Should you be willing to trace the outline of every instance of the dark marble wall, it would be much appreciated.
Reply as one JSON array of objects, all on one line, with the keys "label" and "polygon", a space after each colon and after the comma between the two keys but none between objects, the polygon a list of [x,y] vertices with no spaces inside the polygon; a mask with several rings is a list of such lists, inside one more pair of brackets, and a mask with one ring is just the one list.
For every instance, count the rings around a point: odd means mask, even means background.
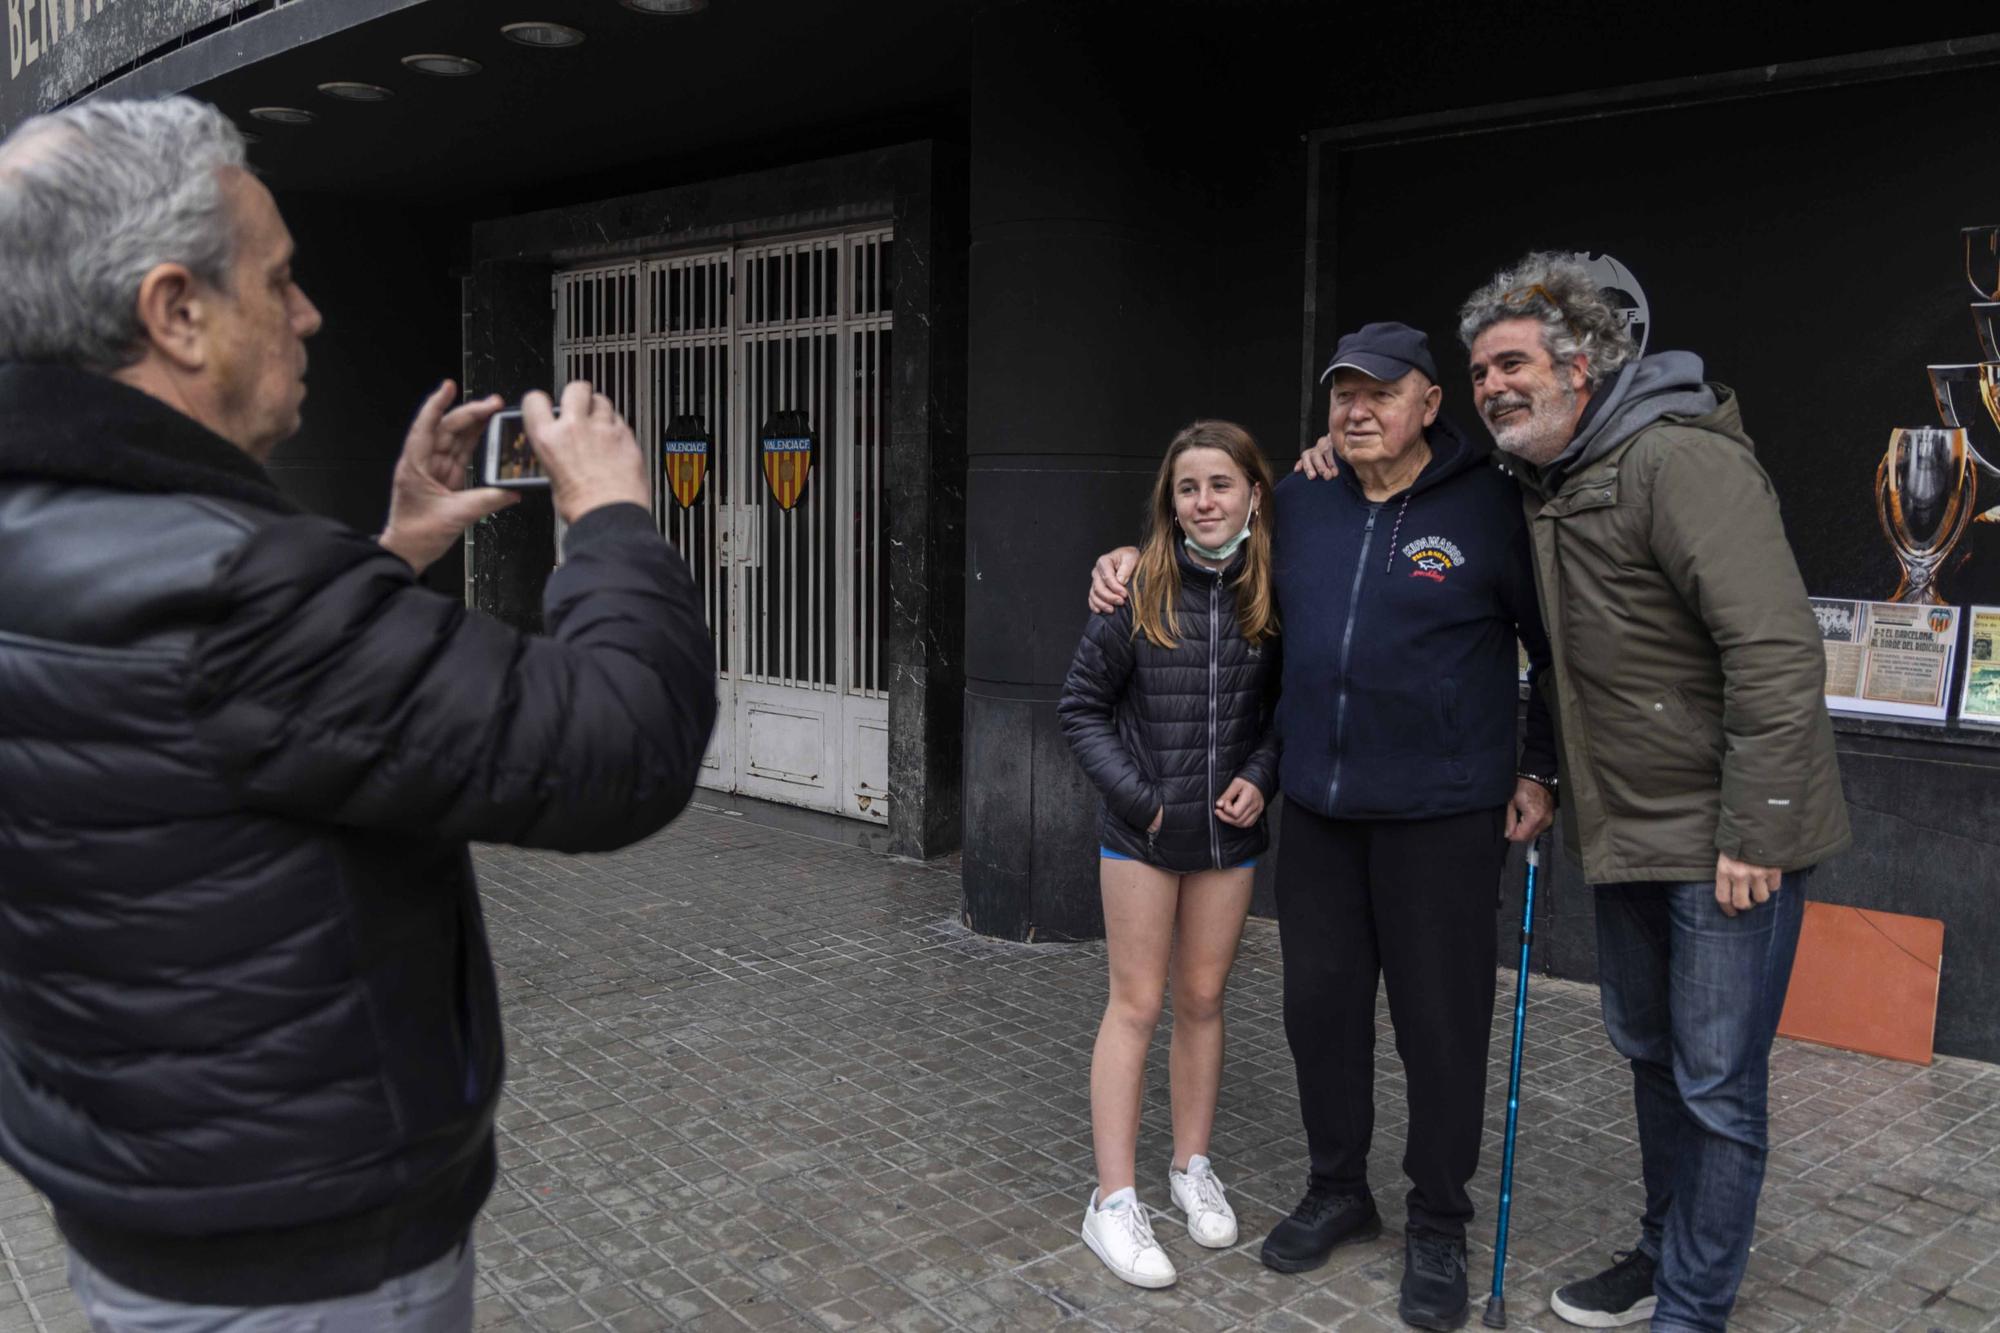
[{"label": "dark marble wall", "polygon": [[[367,532],[379,532],[387,517],[392,473],[411,419],[421,401],[441,380],[458,372],[454,284],[450,274],[448,234],[433,218],[407,211],[358,208],[345,199],[293,194],[277,200],[297,246],[295,269],[300,284],[322,312],[322,330],[308,342],[308,392],[300,433],[279,446],[268,466],[275,480],[298,504]],[[462,561],[454,550],[426,571],[432,586],[456,593],[462,584]]]},{"label": "dark marble wall", "polygon": [[1130,56],[1130,18],[1101,7],[1024,0],[986,7],[977,18],[972,94],[972,186],[965,732],[965,912],[973,929],[1014,939],[1094,938],[1102,932],[1094,826],[1099,797],[1076,765],[1054,717],[1062,681],[1086,620],[1085,585],[1094,556],[1140,537],[1146,491],[1173,432],[1195,417],[1224,417],[1248,426],[1278,467],[1288,467],[1299,448],[1306,154],[1287,118],[1258,97],[1203,97]]},{"label": "dark marble wall", "polygon": [[[531,389],[548,387],[553,381],[554,316],[549,297],[554,265],[548,261],[482,260],[462,279],[463,383],[471,398],[497,393],[514,405]],[[542,588],[554,564],[554,512],[546,495],[528,492],[520,503],[478,522],[471,531],[469,604],[523,630],[540,632]]]},{"label": "dark marble wall", "polygon": [[[961,150],[922,142],[486,222],[471,231],[472,270],[466,293],[466,375],[476,390],[518,395],[550,381],[553,331],[548,291],[552,272],[563,265],[888,220],[894,230],[894,327],[888,489],[892,612],[889,623],[890,851],[927,858],[956,848],[960,824],[960,732],[957,715],[964,682],[958,630],[963,621],[965,416],[965,167]],[[479,527],[474,571],[474,603],[518,625],[538,624],[540,591],[554,560],[547,506],[533,499]]]},{"label": "dark marble wall", "polygon": [[924,145],[927,170],[912,170],[899,184],[895,201],[896,281],[888,509],[891,541],[889,650],[890,686],[891,853],[925,858],[958,848],[961,839],[963,746],[959,712],[964,684],[965,512],[967,191],[965,154],[954,145]]},{"label": "dark marble wall", "polygon": [[1091,827],[1098,799],[1069,754],[1053,711],[1084,621],[1083,584],[1092,554],[1136,537],[1147,484],[1174,429],[1201,411],[1208,270],[1206,191],[1171,117],[1138,114],[1173,109],[1140,89],[1131,64],[1106,58],[1120,40],[1118,29],[1084,6],[1026,3],[987,9],[978,17],[973,74],[965,734],[965,913],[972,929],[1011,938],[1076,938],[1102,933]]}]

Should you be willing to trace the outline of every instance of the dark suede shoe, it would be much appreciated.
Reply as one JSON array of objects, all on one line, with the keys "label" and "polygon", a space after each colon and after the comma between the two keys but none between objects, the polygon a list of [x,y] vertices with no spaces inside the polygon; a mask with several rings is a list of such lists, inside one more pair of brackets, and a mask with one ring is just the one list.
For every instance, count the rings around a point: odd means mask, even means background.
[{"label": "dark suede shoe", "polygon": [[1279,1272],[1294,1273],[1315,1269],[1324,1264],[1336,1246],[1375,1239],[1383,1233],[1380,1217],[1370,1193],[1339,1192],[1315,1182],[1289,1216],[1282,1220],[1267,1237],[1259,1254],[1264,1265]]},{"label": "dark suede shoe", "polygon": [[1415,1327],[1449,1333],[1462,1327],[1469,1313],[1465,1240],[1411,1227],[1406,1233],[1405,1269],[1400,1288],[1399,1313],[1404,1322]]}]

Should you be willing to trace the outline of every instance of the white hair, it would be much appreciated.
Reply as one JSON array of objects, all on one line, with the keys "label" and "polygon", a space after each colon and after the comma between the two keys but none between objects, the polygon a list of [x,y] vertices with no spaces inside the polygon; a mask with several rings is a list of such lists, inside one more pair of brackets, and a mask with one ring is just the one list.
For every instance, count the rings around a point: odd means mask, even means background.
[{"label": "white hair", "polygon": [[244,140],[230,120],[215,108],[184,96],[147,101],[93,101],[32,118],[0,143],[0,302],[0,361],[45,361],[105,371],[132,364],[140,355],[144,337],[136,306],[141,281],[157,264],[180,263],[204,283],[227,291],[238,238],[219,172],[245,164]]},{"label": "white hair", "polygon": [[1540,323],[1544,347],[1558,364],[1583,355],[1588,382],[1594,387],[1610,379],[1639,353],[1622,317],[1605,298],[1588,268],[1572,256],[1551,252],[1535,252],[1499,274],[1468,297],[1460,311],[1458,334],[1467,349],[1484,330],[1509,319],[1530,318]]}]

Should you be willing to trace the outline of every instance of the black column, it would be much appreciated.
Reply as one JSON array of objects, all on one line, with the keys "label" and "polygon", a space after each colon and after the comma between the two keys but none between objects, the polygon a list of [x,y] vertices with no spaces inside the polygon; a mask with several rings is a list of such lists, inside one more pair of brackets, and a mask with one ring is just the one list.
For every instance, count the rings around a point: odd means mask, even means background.
[{"label": "black column", "polygon": [[890,567],[889,694],[890,852],[922,860],[957,849],[961,833],[962,736],[957,716],[964,683],[959,627],[963,624],[967,210],[965,153],[959,144],[924,144],[903,151],[895,198],[894,388],[890,426],[888,534],[895,556]]},{"label": "black column", "polygon": [[1183,114],[1193,115],[1201,94],[1140,60],[1125,24],[1113,24],[1098,7],[1032,1],[989,8],[978,19],[973,77],[968,445],[964,887],[966,920],[974,930],[1021,940],[1101,935],[1094,830],[1097,796],[1075,765],[1053,715],[1060,685],[1084,623],[1087,571],[1096,553],[1139,538],[1145,489],[1173,431],[1204,409],[1201,313],[1210,287],[1207,206]]},{"label": "black column", "polygon": [[[515,406],[528,391],[549,385],[553,377],[553,314],[549,297],[552,267],[547,263],[478,263],[462,282],[463,340],[462,389],[469,398],[498,392]],[[554,565],[554,513],[547,493],[530,492],[516,505],[479,522],[470,530],[475,546],[469,604],[525,631],[540,631],[542,590]]]}]

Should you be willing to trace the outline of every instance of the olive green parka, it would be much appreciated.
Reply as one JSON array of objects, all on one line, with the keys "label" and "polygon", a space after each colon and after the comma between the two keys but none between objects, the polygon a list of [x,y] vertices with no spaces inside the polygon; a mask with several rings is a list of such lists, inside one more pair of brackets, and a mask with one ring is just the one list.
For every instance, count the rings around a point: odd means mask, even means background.
[{"label": "olive green parka", "polygon": [[1823,693],[1824,651],[1770,481],[1756,460],[1732,390],[1710,384],[1718,406],[1701,416],[1666,415],[1577,463],[1550,488],[1544,470],[1518,463],[1554,668],[1567,843],[1591,882],[1711,880],[1719,851],[1753,864],[1793,870],[1813,865],[1850,844],[1848,820]]}]

